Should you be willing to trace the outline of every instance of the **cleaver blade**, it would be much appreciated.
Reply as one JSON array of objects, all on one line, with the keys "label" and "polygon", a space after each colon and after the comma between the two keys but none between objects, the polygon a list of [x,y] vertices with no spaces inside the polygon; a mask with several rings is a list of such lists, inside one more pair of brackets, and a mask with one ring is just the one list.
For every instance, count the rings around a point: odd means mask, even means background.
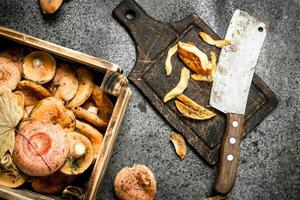
[{"label": "cleaver blade", "polygon": [[221,51],[211,91],[210,100],[210,105],[220,111],[227,114],[226,117],[226,128],[221,143],[219,164],[217,176],[214,185],[214,190],[220,194],[225,194],[229,193],[233,186],[235,181],[238,167],[240,150],[240,144],[243,131],[244,115],[251,83],[255,68],[266,33],[266,28],[265,24],[259,21],[245,12],[237,9],[234,13],[227,31],[225,39],[230,41],[230,45],[223,48]]}]

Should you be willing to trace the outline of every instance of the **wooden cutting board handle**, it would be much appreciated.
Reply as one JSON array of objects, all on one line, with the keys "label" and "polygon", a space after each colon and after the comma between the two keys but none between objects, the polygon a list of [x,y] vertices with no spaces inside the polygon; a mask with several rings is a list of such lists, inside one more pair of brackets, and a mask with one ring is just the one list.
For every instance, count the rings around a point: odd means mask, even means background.
[{"label": "wooden cutting board handle", "polygon": [[[176,36],[176,32],[171,30],[167,24],[158,21],[149,16],[134,0],[123,0],[117,7],[113,12],[114,17],[124,26],[131,35],[135,42],[136,46],[140,47],[144,53],[146,53],[153,48],[153,43],[156,37],[159,42],[166,37],[166,39],[170,37],[172,38]],[[158,42],[154,47],[160,46]],[[165,48],[165,43],[164,46]]]},{"label": "wooden cutting board handle", "polygon": [[218,193],[224,195],[230,192],[234,184],[236,177],[239,163],[240,149],[240,145],[243,133],[244,116],[237,114],[227,114],[227,119],[225,132],[222,139],[221,144],[218,171],[217,176],[215,180],[214,186],[214,190]]}]

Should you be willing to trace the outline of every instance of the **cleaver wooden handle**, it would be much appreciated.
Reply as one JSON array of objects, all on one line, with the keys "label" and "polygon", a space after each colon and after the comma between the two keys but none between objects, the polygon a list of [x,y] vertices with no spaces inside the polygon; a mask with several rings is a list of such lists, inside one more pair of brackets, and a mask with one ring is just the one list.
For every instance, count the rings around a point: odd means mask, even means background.
[{"label": "cleaver wooden handle", "polygon": [[240,145],[243,133],[244,116],[239,114],[227,114],[227,118],[226,129],[222,139],[220,153],[218,172],[215,181],[214,185],[214,189],[217,193],[225,195],[230,192],[234,184],[236,177],[238,168],[240,151]]}]

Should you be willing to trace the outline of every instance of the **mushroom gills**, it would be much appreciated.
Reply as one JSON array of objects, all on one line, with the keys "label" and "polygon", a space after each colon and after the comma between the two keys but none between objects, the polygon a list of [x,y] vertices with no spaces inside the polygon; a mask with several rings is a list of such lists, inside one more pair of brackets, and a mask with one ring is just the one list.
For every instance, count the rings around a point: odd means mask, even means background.
[{"label": "mushroom gills", "polygon": [[84,67],[80,67],[76,70],[76,74],[78,78],[79,82],[79,86],[76,94],[73,99],[69,102],[67,103],[66,107],[69,108],[74,108],[80,106],[88,100],[88,99],[91,95],[93,91],[94,87],[93,79],[92,75],[90,71]]}]

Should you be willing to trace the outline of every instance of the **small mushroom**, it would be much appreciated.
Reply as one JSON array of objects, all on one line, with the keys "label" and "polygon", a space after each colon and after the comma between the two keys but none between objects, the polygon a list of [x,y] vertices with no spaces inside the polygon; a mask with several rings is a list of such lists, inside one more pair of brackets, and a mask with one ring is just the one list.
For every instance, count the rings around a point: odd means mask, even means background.
[{"label": "small mushroom", "polygon": [[155,198],[157,191],[157,184],[154,176],[150,169],[148,168],[144,165],[137,164],[132,167],[125,167],[119,171],[115,178],[114,183],[114,189],[117,196],[120,200],[152,200]]},{"label": "small mushroom", "polygon": [[7,88],[11,90],[17,89],[16,88],[21,79],[21,73],[19,70],[17,65],[10,60],[6,58],[0,57],[0,89],[5,89]]},{"label": "small mushroom", "polygon": [[25,183],[26,179],[26,178],[16,167],[13,162],[10,154],[8,153],[1,159],[0,164],[1,164],[0,171],[0,186],[2,186],[12,188],[16,188],[20,186]]},{"label": "small mushroom", "polygon": [[107,123],[98,117],[97,114],[94,113],[84,109],[85,108],[77,107],[71,110],[73,111],[73,112],[77,118],[82,119],[83,119],[88,122],[98,127],[103,129],[107,127]]},{"label": "small mushroom", "polygon": [[76,74],[77,75],[79,82],[79,86],[77,92],[75,96],[66,106],[68,108],[74,108],[82,105],[91,95],[93,91],[94,86],[92,74],[91,73],[87,68],[83,67],[79,67],[78,69],[77,67]]},{"label": "small mushroom", "polygon": [[97,157],[98,154],[101,147],[101,146],[103,139],[103,135],[96,129],[90,125],[86,123],[82,122],[78,120],[76,120],[76,129],[77,129],[83,134],[89,138],[92,143],[94,152],[94,156]]},{"label": "small mushroom", "polygon": [[114,107],[114,106],[108,95],[99,87],[98,86],[94,86],[94,90],[93,91],[92,96],[91,96],[98,109],[98,116],[107,123],[108,123],[112,114]]},{"label": "small mushroom", "polygon": [[58,171],[59,172],[55,172],[53,175],[42,177],[34,178],[31,184],[32,187],[34,191],[44,194],[51,194],[49,195],[59,194],[69,185],[71,184],[76,180],[77,176],[72,176],[66,175]]},{"label": "small mushroom", "polygon": [[21,73],[22,71],[22,66],[24,61],[25,53],[25,49],[19,46],[12,46],[14,47],[9,47],[0,52],[0,57],[3,57],[8,59],[15,63],[18,67]]},{"label": "small mushroom", "polygon": [[55,125],[47,123],[43,123],[38,121],[32,121],[32,122],[25,124],[16,136],[15,148],[13,154],[13,159],[17,167],[23,172],[31,176],[47,176],[54,173],[56,171],[63,165],[69,151],[69,145],[66,133],[64,131],[59,125]]},{"label": "small mushroom", "polygon": [[71,131],[75,129],[75,120],[76,120],[75,116],[72,111],[69,110],[64,107],[63,101],[55,97],[47,97],[39,102],[33,109],[30,114],[29,118],[32,119],[40,121],[46,123],[60,124],[62,128],[63,128],[67,131]]},{"label": "small mushroom", "polygon": [[59,64],[56,70],[55,76],[54,77],[50,84],[50,89],[49,89],[52,95],[62,99],[64,101],[68,101],[72,99],[76,94],[78,89],[78,81],[75,73],[68,64]]},{"label": "small mushroom", "polygon": [[54,58],[51,54],[41,51],[34,51],[25,57],[23,66],[23,70],[24,78],[28,80],[30,80],[39,84],[43,84],[48,82],[54,77],[55,73],[56,66],[56,62]]},{"label": "small mushroom", "polygon": [[83,173],[88,167],[92,164],[94,157],[93,147],[91,142],[87,137],[80,133],[76,132],[69,132],[68,134],[68,138],[70,145],[69,155],[64,164],[61,168],[60,171],[65,174],[70,175],[75,175]]},{"label": "small mushroom", "polygon": [[39,0],[40,5],[43,13],[46,14],[52,14],[56,12],[59,8],[61,5],[63,1],[64,0]]}]

